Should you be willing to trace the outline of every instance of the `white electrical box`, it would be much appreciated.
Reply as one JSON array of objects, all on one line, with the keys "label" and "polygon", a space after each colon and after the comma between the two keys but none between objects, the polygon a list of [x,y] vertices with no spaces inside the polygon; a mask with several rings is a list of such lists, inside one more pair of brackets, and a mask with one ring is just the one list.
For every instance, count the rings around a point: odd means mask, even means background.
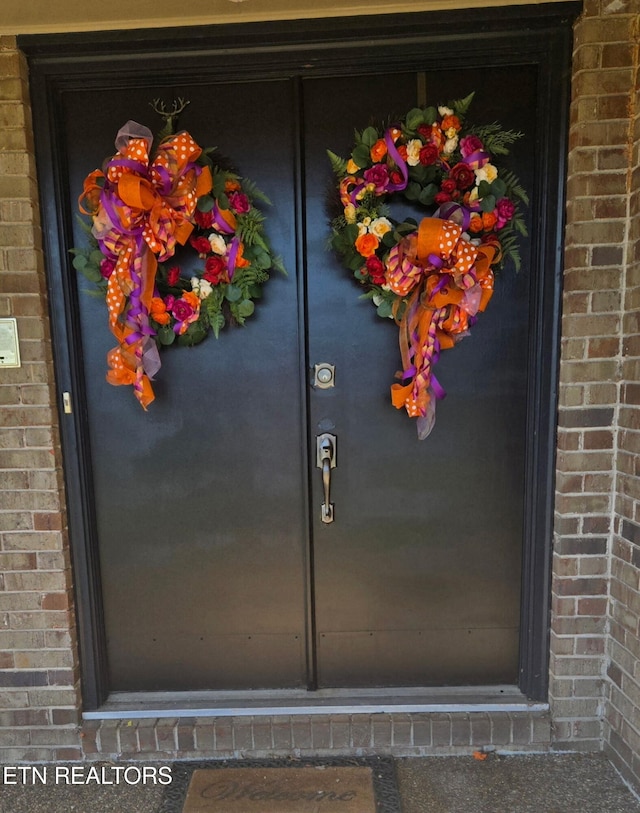
[{"label": "white electrical box", "polygon": [[21,366],[18,337],[17,322],[16,318],[0,318],[0,368],[5,367],[17,368]]}]

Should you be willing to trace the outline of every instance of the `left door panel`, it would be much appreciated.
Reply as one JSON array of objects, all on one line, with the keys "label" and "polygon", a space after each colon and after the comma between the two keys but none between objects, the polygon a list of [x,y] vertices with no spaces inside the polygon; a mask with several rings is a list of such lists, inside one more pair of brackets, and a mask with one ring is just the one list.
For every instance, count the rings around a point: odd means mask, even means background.
[{"label": "left door panel", "polygon": [[[191,101],[178,123],[202,146],[214,146],[278,206],[265,207],[267,236],[288,269],[289,277],[273,276],[246,327],[230,327],[195,348],[170,348],[162,354],[162,367],[154,385],[156,400],[145,414],[128,387],[113,388],[105,382],[106,353],[113,345],[103,301],[87,294],[88,283],[78,278],[81,342],[110,679],[112,690],[197,690],[306,687],[306,535],[302,420],[295,236],[295,93],[291,81],[202,84],[194,88],[166,86],[85,90],[65,93],[64,119],[71,212],[85,176],[114,152],[113,142],[119,128],[130,118],[159,131],[162,123],[149,106],[151,100],[183,97]],[[185,272],[196,256],[190,251],[187,258],[175,255]],[[74,244],[82,243],[82,231],[75,227]],[[84,126],[89,109],[91,126]]]}]

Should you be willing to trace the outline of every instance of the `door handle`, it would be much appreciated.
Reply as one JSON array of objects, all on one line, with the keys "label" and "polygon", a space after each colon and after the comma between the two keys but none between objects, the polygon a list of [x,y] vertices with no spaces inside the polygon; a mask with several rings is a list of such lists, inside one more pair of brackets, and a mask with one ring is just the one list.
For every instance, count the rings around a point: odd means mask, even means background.
[{"label": "door handle", "polygon": [[324,501],[321,507],[321,521],[326,524],[334,522],[334,507],[330,500],[331,470],[336,467],[336,451],[337,437],[329,433],[325,433],[316,437],[317,459],[317,467],[321,469],[322,473],[322,478]]}]

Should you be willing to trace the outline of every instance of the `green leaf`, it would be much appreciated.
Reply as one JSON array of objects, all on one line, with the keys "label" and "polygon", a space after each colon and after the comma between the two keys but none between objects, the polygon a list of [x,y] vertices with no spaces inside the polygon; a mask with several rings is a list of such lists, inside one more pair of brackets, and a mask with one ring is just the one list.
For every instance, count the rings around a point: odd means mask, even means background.
[{"label": "green leaf", "polygon": [[491,193],[498,199],[504,197],[506,194],[507,189],[506,185],[502,179],[498,178],[490,185]]},{"label": "green leaf", "polygon": [[232,284],[228,284],[226,288],[225,295],[226,299],[230,302],[235,302],[239,301],[242,297],[242,292],[240,288]]},{"label": "green leaf", "polygon": [[434,203],[434,198],[438,191],[438,186],[432,183],[426,186],[421,192],[419,197],[419,201],[422,205],[429,206]]},{"label": "green leaf", "polygon": [[157,333],[157,337],[160,344],[164,346],[168,346],[172,344],[176,339],[176,335],[173,330],[169,325],[163,325],[158,328]]},{"label": "green leaf", "polygon": [[254,303],[249,299],[245,299],[238,304],[237,309],[238,314],[243,317],[248,317],[252,315],[255,309]]},{"label": "green leaf", "polygon": [[419,125],[425,123],[424,112],[421,108],[412,108],[407,114],[405,119],[405,123],[408,130],[415,131]]},{"label": "green leaf", "polygon": [[369,147],[363,144],[359,144],[352,152],[352,158],[353,160],[359,168],[366,168],[371,164]]},{"label": "green leaf", "polygon": [[484,180],[479,183],[478,189],[478,195],[480,198],[484,198],[492,193],[491,186],[487,181]]},{"label": "green leaf", "polygon": [[88,280],[93,283],[99,283],[105,278],[103,278],[99,268],[91,264],[87,264],[81,271],[81,272],[85,277]]},{"label": "green leaf", "polygon": [[263,294],[261,286],[257,284],[253,284],[248,287],[248,292],[249,296],[253,299],[260,299]]},{"label": "green leaf", "polygon": [[496,198],[492,195],[488,195],[480,201],[480,207],[483,212],[491,212],[495,209],[496,203]]},{"label": "green leaf", "polygon": [[363,144],[370,148],[375,144],[379,137],[378,131],[374,127],[368,126],[363,132],[361,138]]},{"label": "green leaf", "polygon": [[410,182],[407,186],[404,194],[406,199],[410,201],[414,201],[418,200],[421,190],[421,185],[416,182]]},{"label": "green leaf", "polygon": [[82,272],[86,265],[88,261],[87,257],[83,254],[78,254],[72,259],[72,264],[75,270]]},{"label": "green leaf", "polygon": [[213,197],[209,195],[204,195],[197,199],[197,209],[202,212],[210,212],[213,208],[215,202]]},{"label": "green leaf", "polygon": [[387,300],[383,300],[377,308],[377,315],[383,318],[389,318],[392,314],[392,306],[391,302]]},{"label": "green leaf", "polygon": [[359,270],[364,262],[364,260],[362,256],[356,253],[354,253],[351,257],[347,259],[346,264],[349,269],[353,271]]},{"label": "green leaf", "polygon": [[424,122],[429,125],[433,124],[437,121],[438,117],[438,112],[436,108],[432,106],[425,108],[423,115],[424,117]]},{"label": "green leaf", "polygon": [[99,267],[101,263],[104,258],[104,256],[100,250],[93,250],[89,255],[89,261],[94,265]]}]

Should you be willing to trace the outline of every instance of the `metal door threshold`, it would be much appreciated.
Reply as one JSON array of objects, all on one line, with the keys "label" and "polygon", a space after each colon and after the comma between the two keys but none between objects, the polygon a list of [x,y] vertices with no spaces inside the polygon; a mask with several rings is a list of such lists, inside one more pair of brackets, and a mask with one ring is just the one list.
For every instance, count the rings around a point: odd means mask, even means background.
[{"label": "metal door threshold", "polygon": [[548,710],[548,703],[529,701],[516,686],[493,686],[489,687],[465,687],[349,690],[345,689],[326,689],[311,693],[305,690],[259,690],[248,692],[185,692],[113,693],[101,708],[83,713],[84,720],[198,717],[228,717],[251,716],[424,713],[538,712]]}]

